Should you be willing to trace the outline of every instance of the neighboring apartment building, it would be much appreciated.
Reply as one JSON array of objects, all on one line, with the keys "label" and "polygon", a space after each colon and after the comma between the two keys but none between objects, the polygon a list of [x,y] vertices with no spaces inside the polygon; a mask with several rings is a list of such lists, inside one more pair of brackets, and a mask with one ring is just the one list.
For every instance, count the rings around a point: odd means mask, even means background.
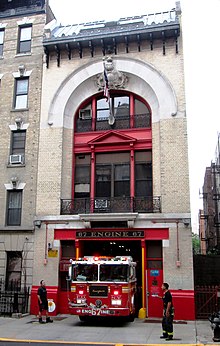
[{"label": "neighboring apartment building", "polygon": [[[177,8],[168,12],[118,19],[111,22],[102,21],[64,26],[53,21],[46,26],[43,41],[45,56],[43,71],[38,165],[33,171],[37,173],[36,220],[33,283],[31,298],[31,313],[37,313],[36,291],[41,279],[45,279],[50,297],[56,304],[55,314],[68,312],[68,301],[66,277],[68,273],[69,259],[92,255],[131,255],[138,264],[138,282],[141,306],[149,317],[161,317],[161,301],[153,296],[159,292],[163,281],[169,282],[176,306],[176,319],[195,319],[194,306],[193,270],[188,161],[187,126],[184,86],[183,54],[181,20],[181,11],[177,2]],[[105,67],[107,78],[103,76]],[[31,203],[29,198],[23,203]],[[27,174],[26,179],[32,178]]]},{"label": "neighboring apartment building", "polygon": [[[215,161],[211,163],[211,167],[207,167],[205,172],[203,188],[203,206],[204,212],[199,215],[200,221],[200,225],[204,230],[204,234],[203,241],[206,245],[206,251],[210,253],[215,253],[220,254],[220,135],[218,135],[216,150],[216,154]],[[202,231],[200,227],[200,234]],[[204,227],[202,225],[204,221]]]},{"label": "neighboring apartment building", "polygon": [[[1,166],[0,177],[1,183],[0,192],[0,278],[1,290],[10,289],[12,283],[21,288],[31,286],[33,281],[34,219],[36,211],[37,166],[38,162],[39,128],[41,97],[43,54],[42,40],[45,24],[53,19],[53,14],[46,5],[44,0],[1,0],[0,5],[0,106],[1,121],[0,158]],[[1,300],[1,309],[3,303]]]}]

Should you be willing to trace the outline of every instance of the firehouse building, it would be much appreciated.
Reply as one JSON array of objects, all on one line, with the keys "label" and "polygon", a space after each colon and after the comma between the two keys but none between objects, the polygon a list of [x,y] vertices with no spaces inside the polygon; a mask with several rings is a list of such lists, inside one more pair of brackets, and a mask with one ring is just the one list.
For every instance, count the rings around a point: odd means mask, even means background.
[{"label": "firehouse building", "polygon": [[162,312],[161,301],[154,296],[161,293],[162,281],[168,282],[173,295],[176,309],[176,318],[194,320],[193,264],[192,259],[187,142],[187,121],[185,109],[183,56],[180,7],[164,13],[117,19],[112,22],[103,21],[65,26],[60,26],[54,21],[46,26],[43,42],[45,57],[43,75],[38,167],[34,268],[31,311],[36,312],[36,290],[42,277],[46,280],[49,292],[56,305],[55,313],[66,313],[68,296],[66,278],[68,273],[69,259],[95,255],[131,255],[137,263],[139,302],[138,308],[145,316],[160,317]]},{"label": "firehouse building", "polygon": [[37,180],[33,278],[30,311],[34,314],[38,312],[36,293],[41,278],[46,281],[49,296],[55,304],[54,314],[68,313],[68,295],[66,278],[68,274],[69,260],[89,256],[132,256],[137,263],[138,309],[144,317],[160,317],[162,312],[161,300],[154,296],[161,293],[161,282],[168,282],[173,296],[177,319],[194,320],[194,297],[192,247],[191,242],[189,181],[188,170],[187,123],[185,107],[183,56],[181,21],[181,10],[177,2],[177,8],[168,12],[118,19],[111,22],[101,21],[64,26],[58,25],[55,19],[45,26],[43,41],[44,52]]}]

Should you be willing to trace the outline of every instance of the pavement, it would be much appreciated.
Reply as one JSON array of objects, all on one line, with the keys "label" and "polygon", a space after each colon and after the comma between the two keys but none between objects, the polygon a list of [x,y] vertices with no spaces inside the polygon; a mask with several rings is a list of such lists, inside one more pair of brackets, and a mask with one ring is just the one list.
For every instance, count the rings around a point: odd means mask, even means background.
[{"label": "pavement", "polygon": [[69,344],[86,345],[96,344],[121,346],[126,345],[147,345],[151,344],[156,345],[207,345],[216,345],[220,346],[220,343],[213,342],[213,333],[208,320],[186,321],[174,321],[174,339],[171,341],[160,339],[161,331],[161,320],[142,319],[136,318],[134,322],[127,323],[119,322],[110,323],[106,318],[104,322],[96,321],[88,323],[80,322],[78,316],[66,315],[53,316],[53,323],[39,324],[37,316],[31,315],[16,317],[0,317],[0,343],[4,341],[12,341],[35,342],[39,341],[53,343],[53,344],[65,342]]}]

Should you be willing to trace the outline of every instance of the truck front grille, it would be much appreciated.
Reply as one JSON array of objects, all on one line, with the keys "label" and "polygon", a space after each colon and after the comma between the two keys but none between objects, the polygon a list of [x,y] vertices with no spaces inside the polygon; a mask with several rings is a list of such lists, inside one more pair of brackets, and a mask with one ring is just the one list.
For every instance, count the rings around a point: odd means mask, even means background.
[{"label": "truck front grille", "polygon": [[91,297],[107,297],[108,295],[108,286],[100,286],[94,285],[89,287],[89,293]]}]

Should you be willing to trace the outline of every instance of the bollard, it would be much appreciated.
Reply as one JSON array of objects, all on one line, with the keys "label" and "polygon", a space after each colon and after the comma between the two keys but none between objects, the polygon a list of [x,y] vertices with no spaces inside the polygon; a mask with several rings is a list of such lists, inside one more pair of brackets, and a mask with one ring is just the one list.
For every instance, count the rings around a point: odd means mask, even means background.
[{"label": "bollard", "polygon": [[141,319],[145,319],[146,317],[146,309],[145,308],[141,308],[139,311],[138,318]]}]

